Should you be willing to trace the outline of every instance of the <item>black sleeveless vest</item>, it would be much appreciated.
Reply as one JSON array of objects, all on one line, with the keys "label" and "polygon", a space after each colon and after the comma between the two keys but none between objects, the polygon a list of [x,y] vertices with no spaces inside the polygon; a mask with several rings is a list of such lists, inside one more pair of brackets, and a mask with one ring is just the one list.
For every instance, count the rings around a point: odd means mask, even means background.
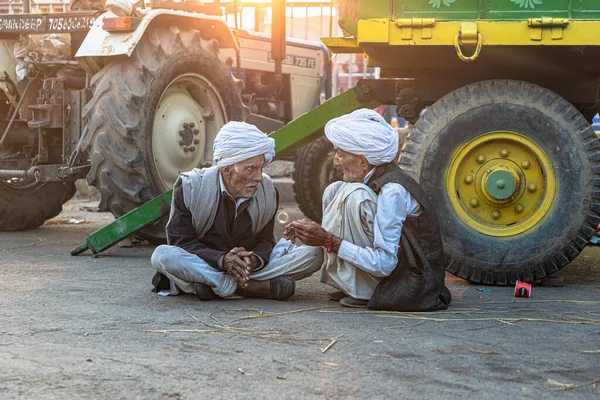
[{"label": "black sleeveless vest", "polygon": [[383,279],[377,287],[368,304],[369,308],[382,310],[405,311],[432,311],[446,309],[451,300],[451,294],[444,284],[445,272],[445,259],[441,235],[435,211],[430,201],[417,182],[406,174],[394,163],[388,163],[377,167],[373,175],[368,181],[368,185],[378,194],[386,183],[399,183],[421,204],[422,212],[417,218],[407,217],[402,231],[398,256],[398,263],[391,275]]}]

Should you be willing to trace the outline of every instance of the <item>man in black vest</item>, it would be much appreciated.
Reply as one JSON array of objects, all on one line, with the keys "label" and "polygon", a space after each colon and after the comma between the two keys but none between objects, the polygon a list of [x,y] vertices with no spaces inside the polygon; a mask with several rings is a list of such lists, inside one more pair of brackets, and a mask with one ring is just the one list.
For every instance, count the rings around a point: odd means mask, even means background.
[{"label": "man in black vest", "polygon": [[323,198],[323,226],[309,220],[300,220],[289,223],[283,236],[293,241],[297,238],[309,246],[319,246],[325,249],[325,258],[320,280],[340,290],[330,294],[330,299],[339,300],[343,306],[406,311],[431,311],[447,308],[452,296],[444,284],[445,264],[442,241],[434,209],[416,181],[404,174],[396,164],[398,149],[398,132],[373,110],[362,109],[330,121],[326,126],[325,133],[334,146],[335,152],[334,164],[342,169],[344,175],[343,182],[335,182],[326,189]]}]

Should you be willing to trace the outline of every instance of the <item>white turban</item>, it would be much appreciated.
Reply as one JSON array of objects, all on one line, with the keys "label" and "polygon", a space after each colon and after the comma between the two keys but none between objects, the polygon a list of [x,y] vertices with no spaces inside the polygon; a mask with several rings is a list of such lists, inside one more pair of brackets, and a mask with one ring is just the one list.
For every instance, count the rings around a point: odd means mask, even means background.
[{"label": "white turban", "polygon": [[256,156],[264,154],[265,160],[265,166],[273,160],[275,153],[274,149],[275,145],[274,139],[270,138],[255,126],[244,122],[232,121],[224,125],[220,130],[216,136],[213,147],[214,152],[213,157],[213,164],[219,167],[229,166]]},{"label": "white turban", "polygon": [[329,141],[336,147],[350,153],[363,156],[368,160],[369,164],[376,166],[391,162],[397,157],[399,142],[398,133],[395,128],[388,124],[382,116],[373,110],[365,109],[359,109],[351,113],[335,118],[329,121],[325,127],[325,134]]}]

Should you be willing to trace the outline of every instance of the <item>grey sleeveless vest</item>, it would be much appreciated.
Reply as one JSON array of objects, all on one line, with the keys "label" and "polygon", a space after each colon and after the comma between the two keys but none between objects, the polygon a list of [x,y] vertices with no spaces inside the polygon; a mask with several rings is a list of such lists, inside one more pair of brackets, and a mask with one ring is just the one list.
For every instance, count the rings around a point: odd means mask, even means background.
[{"label": "grey sleeveless vest", "polygon": [[[216,217],[220,194],[219,177],[219,169],[215,166],[209,168],[197,169],[183,173],[177,179],[182,184],[184,203],[191,213],[194,226],[198,237],[203,237],[213,224]],[[275,215],[277,204],[275,188],[271,178],[263,173],[263,181],[258,185],[256,194],[251,200],[248,210],[252,223],[252,230],[255,235],[259,233]],[[174,210],[172,209],[167,227],[171,221]]]}]

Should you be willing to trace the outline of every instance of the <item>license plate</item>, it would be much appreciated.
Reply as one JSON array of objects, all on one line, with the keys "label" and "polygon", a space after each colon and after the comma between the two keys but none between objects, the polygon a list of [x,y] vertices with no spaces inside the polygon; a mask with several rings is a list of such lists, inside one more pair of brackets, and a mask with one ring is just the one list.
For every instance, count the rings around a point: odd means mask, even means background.
[{"label": "license plate", "polygon": [[[291,55],[287,55],[283,63],[285,65],[289,65],[303,68],[307,68],[316,69],[316,58],[310,57]],[[271,52],[268,55],[269,62],[275,62],[271,57]]]},{"label": "license plate", "polygon": [[0,15],[0,33],[19,33],[23,34],[48,32],[49,33],[65,33],[79,31],[88,31],[92,26],[96,17],[95,13],[83,12],[76,13],[37,14],[5,15]]}]

